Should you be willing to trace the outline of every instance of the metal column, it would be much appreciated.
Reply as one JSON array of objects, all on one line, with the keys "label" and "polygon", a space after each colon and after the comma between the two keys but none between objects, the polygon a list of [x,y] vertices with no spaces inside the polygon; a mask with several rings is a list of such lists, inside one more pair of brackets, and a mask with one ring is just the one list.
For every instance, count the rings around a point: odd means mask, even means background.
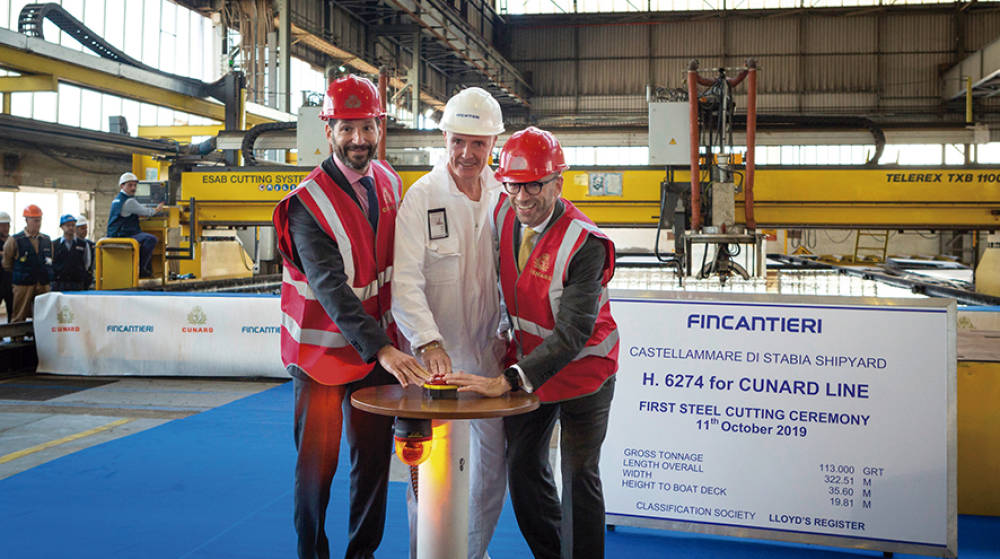
[{"label": "metal column", "polygon": [[278,98],[277,109],[288,113],[290,109],[290,79],[291,74],[290,61],[290,41],[291,33],[290,0],[277,0],[279,20],[278,31],[278,54],[280,58],[278,64]]},{"label": "metal column", "polygon": [[408,83],[410,84],[411,108],[413,115],[412,124],[412,128],[417,129],[419,126],[420,104],[420,92],[422,79],[421,64],[422,66],[421,51],[421,34],[418,29],[413,35],[413,41],[412,45],[413,53],[413,59],[408,78]]}]

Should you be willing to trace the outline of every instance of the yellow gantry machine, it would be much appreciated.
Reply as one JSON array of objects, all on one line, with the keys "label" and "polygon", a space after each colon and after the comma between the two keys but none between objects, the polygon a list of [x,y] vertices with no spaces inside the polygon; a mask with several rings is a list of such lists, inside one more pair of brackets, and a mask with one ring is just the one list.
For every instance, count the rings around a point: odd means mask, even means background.
[{"label": "yellow gantry machine", "polygon": [[[823,167],[801,168],[761,167],[757,170],[754,207],[758,229],[819,228],[917,230],[1000,230],[1000,167],[978,168],[835,168]],[[203,167],[181,174],[176,203],[165,216],[145,221],[142,227],[162,239],[154,263],[155,275],[166,280],[172,273],[206,280],[252,276],[252,254],[246,254],[240,244],[220,239],[213,231],[270,226],[274,205],[302,181],[312,168],[284,166],[259,166],[246,168]],[[563,194],[602,227],[656,227],[660,220],[663,169],[652,167],[577,167],[565,172]],[[399,171],[406,189],[430,169],[401,166]],[[736,196],[736,223],[744,225],[743,198],[740,192]],[[682,183],[689,177],[680,170],[673,179]]]},{"label": "yellow gantry machine", "polygon": [[[1000,230],[1000,167],[920,168],[758,167],[754,203],[757,228],[881,228],[907,230]],[[178,201],[180,223],[218,226],[239,225],[269,225],[274,205],[306,176],[313,168],[261,166],[241,169],[212,167],[182,173]],[[660,193],[665,171],[652,167],[575,167],[564,173],[563,194],[599,225],[618,227],[655,227],[660,219]],[[430,168],[399,167],[405,190]],[[607,180],[613,176],[620,187],[597,193],[592,186],[595,176]],[[736,194],[736,222],[744,225],[743,196]],[[687,172],[679,170],[674,179],[687,181]]]}]

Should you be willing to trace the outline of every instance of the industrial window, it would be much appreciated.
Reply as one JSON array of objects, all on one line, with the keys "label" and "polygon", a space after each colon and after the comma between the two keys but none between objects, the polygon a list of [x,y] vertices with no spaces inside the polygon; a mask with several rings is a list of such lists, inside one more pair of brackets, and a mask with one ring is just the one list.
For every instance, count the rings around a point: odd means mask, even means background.
[{"label": "industrial window", "polygon": [[[216,80],[224,69],[221,59],[213,56],[213,29],[211,20],[169,0],[63,0],[58,4],[114,46],[145,63],[164,71],[211,82]],[[131,134],[135,136],[140,126],[205,125],[215,123],[209,119],[174,110],[60,83],[57,92],[19,92],[11,94],[11,112],[16,116],[109,132],[109,116],[122,115],[126,117]],[[322,91],[326,89],[323,74],[301,60],[292,58],[291,112],[295,113],[302,102],[301,91]],[[16,31],[19,12],[30,0],[0,0],[0,27]],[[78,51],[92,53],[46,19],[43,28],[44,40]],[[0,75],[18,75],[14,73],[0,71]]]}]

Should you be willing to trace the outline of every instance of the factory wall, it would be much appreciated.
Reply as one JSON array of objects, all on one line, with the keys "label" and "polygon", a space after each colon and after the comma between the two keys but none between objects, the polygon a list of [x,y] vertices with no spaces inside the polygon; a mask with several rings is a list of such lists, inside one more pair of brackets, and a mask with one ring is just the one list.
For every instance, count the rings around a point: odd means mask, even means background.
[{"label": "factory wall", "polygon": [[[911,115],[934,116],[945,110],[941,105],[942,70],[1000,36],[1000,11],[972,10],[957,14],[954,9],[937,6],[866,10],[798,10],[792,11],[654,14],[624,22],[604,15],[510,17],[509,59],[530,76],[534,91],[532,117],[541,118],[602,112],[645,119],[645,88],[647,84],[671,88],[684,87],[689,60],[697,58],[706,77],[715,67],[740,68],[748,56],[759,60],[758,105],[761,112]],[[984,116],[996,108],[996,101],[986,101],[978,107]],[[735,92],[738,110],[745,106],[744,86]],[[951,112],[965,110],[960,105]]]}]

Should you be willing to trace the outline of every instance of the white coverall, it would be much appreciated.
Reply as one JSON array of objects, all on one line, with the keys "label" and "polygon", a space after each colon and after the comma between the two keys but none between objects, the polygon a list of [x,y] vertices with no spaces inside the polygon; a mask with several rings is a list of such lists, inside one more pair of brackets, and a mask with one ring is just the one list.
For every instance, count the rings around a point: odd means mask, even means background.
[{"label": "white coverall", "polygon": [[[490,215],[502,188],[487,165],[482,172],[482,192],[479,201],[472,201],[458,189],[448,170],[446,156],[428,174],[422,177],[407,191],[397,215],[392,284],[392,310],[395,323],[414,349],[435,340],[440,340],[451,360],[453,370],[491,377],[500,375],[504,344],[497,336],[500,310]],[[506,489],[505,446],[502,418],[471,420],[470,464],[469,559],[483,559],[501,512]],[[447,236],[442,225],[440,209],[444,210]],[[411,529],[415,517],[411,510]]]}]

